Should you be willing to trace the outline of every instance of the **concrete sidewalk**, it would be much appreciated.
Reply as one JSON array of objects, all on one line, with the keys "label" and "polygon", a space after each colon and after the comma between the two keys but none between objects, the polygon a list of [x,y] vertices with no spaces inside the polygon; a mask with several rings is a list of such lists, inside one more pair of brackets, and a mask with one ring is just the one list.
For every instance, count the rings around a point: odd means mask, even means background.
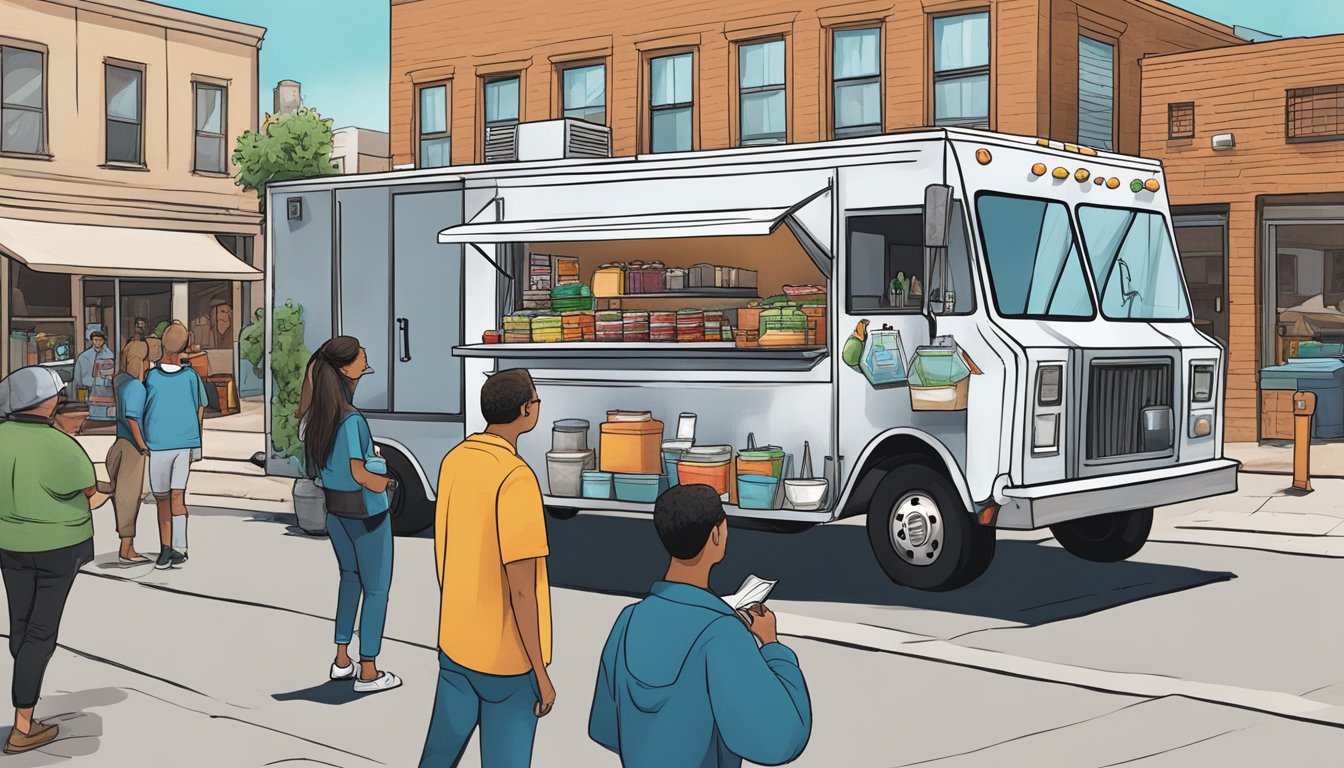
[{"label": "concrete sidewalk", "polygon": [[[1292,475],[1293,470],[1293,443],[1289,441],[1272,441],[1263,443],[1227,443],[1224,447],[1225,457],[1240,461],[1244,472]],[[1310,449],[1310,462],[1311,472],[1314,477],[1344,478],[1344,442],[1334,442],[1314,441]]]},{"label": "concrete sidewalk", "polygon": [[1316,477],[1312,479],[1313,492],[1305,493],[1293,489],[1290,476],[1242,472],[1238,477],[1237,492],[1166,507],[1157,511],[1150,540],[1247,548],[1284,553],[1325,557],[1344,557],[1344,479]]}]

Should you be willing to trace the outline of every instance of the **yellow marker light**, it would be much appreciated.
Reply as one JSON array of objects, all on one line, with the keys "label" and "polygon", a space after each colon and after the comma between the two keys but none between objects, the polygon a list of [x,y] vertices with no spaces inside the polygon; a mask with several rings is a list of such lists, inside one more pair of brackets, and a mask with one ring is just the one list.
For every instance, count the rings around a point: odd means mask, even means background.
[{"label": "yellow marker light", "polygon": [[1117,189],[1120,185],[1120,179],[1113,177],[1106,180],[1106,184],[1107,188],[1112,189]]},{"label": "yellow marker light", "polygon": [[1031,171],[1035,176],[1043,176],[1047,171],[1047,166],[1042,163],[1037,163],[1032,166]]},{"label": "yellow marker light", "polygon": [[1053,177],[1057,179],[1065,179],[1069,177],[1069,173],[1066,168],[1060,167],[1056,167],[1052,173]]},{"label": "yellow marker light", "polygon": [[1036,140],[1037,146],[1047,147],[1051,144],[1048,139],[1041,138]]},{"label": "yellow marker light", "polygon": [[1066,143],[1064,146],[1064,150],[1070,152],[1078,152],[1080,147],[1070,144]]},{"label": "yellow marker light", "polygon": [[1080,168],[1074,173],[1074,178],[1079,182],[1086,182],[1090,177],[1090,172],[1084,168]]},{"label": "yellow marker light", "polygon": [[992,159],[991,153],[987,149],[981,148],[975,152],[976,160],[982,165],[988,165]]},{"label": "yellow marker light", "polygon": [[1079,147],[1079,152],[1084,155],[1091,156],[1097,156],[1098,154],[1097,150],[1089,147]]},{"label": "yellow marker light", "polygon": [[1106,181],[1105,177],[1098,176],[1093,178],[1093,183],[1098,186],[1104,185]]},{"label": "yellow marker light", "polygon": [[1160,183],[1155,179],[1149,179],[1144,184],[1144,189],[1150,192],[1156,192],[1160,190]]}]

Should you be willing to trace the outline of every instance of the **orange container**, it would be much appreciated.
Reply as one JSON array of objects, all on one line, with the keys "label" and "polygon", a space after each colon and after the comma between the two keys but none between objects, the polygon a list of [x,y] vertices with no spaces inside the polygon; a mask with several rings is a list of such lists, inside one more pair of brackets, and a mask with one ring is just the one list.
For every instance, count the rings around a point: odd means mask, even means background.
[{"label": "orange container", "polygon": [[600,471],[628,474],[662,474],[661,445],[663,438],[663,422],[650,419],[642,421],[608,421],[600,424]]},{"label": "orange container", "polygon": [[721,495],[729,492],[730,484],[730,462],[726,461],[709,464],[695,463],[682,461],[677,464],[678,484],[683,485],[703,484],[711,486]]},{"label": "orange container", "polygon": [[826,308],[823,304],[819,306],[804,306],[799,309],[809,318],[809,343],[818,346],[825,346],[827,342],[826,329]]}]

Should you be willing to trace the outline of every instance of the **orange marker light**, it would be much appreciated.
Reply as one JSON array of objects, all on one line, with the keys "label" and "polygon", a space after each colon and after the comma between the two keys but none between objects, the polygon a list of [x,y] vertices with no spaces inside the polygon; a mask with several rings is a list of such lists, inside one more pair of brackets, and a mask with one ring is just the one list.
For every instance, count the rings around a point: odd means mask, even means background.
[{"label": "orange marker light", "polygon": [[1053,170],[1052,174],[1054,178],[1059,179],[1067,179],[1069,175],[1068,170],[1062,167],[1058,167]]},{"label": "orange marker light", "polygon": [[1078,182],[1083,182],[1087,181],[1090,176],[1090,172],[1084,168],[1080,168],[1075,172],[1074,177]]},{"label": "orange marker light", "polygon": [[1047,166],[1042,163],[1037,163],[1032,166],[1031,171],[1035,176],[1043,176],[1047,171]]},{"label": "orange marker light", "polygon": [[991,153],[987,149],[981,148],[975,152],[976,160],[982,165],[988,165],[992,159]]},{"label": "orange marker light", "polygon": [[1065,151],[1072,152],[1078,152],[1080,147],[1070,144],[1066,143],[1064,146]]},{"label": "orange marker light", "polygon": [[1036,144],[1037,142],[1037,146],[1048,147],[1050,143],[1048,139],[1041,138],[1043,139],[1037,139]]},{"label": "orange marker light", "polygon": [[1079,152],[1084,155],[1091,156],[1097,156],[1098,154],[1097,150],[1089,147],[1079,147]]},{"label": "orange marker light", "polygon": [[1106,180],[1106,184],[1107,188],[1112,189],[1117,189],[1120,185],[1120,179],[1113,177]]},{"label": "orange marker light", "polygon": [[1093,180],[1094,184],[1098,186],[1104,185],[1106,181],[1105,177],[1099,177],[1094,177]]},{"label": "orange marker light", "polygon": [[1144,189],[1150,192],[1156,192],[1160,190],[1160,183],[1155,179],[1149,179],[1144,184]]}]

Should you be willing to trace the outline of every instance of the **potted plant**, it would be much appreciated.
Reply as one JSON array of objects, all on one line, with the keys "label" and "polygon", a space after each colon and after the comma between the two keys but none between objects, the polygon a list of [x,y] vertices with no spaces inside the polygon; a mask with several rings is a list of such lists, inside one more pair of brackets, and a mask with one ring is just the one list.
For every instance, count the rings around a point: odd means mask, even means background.
[{"label": "potted plant", "polygon": [[[271,457],[284,460],[297,477],[294,484],[293,497],[298,527],[307,533],[318,535],[326,532],[326,513],[322,491],[313,480],[305,476],[306,463],[297,413],[301,398],[304,375],[311,353],[304,340],[305,325],[302,306],[289,299],[273,313],[270,363],[272,378],[271,419]],[[257,320],[240,334],[240,356],[255,366],[259,366],[264,340],[264,311],[258,309]]]},{"label": "potted plant", "polygon": [[903,272],[898,272],[896,276],[890,281],[889,292],[892,307],[903,307],[906,288],[906,280]]}]

